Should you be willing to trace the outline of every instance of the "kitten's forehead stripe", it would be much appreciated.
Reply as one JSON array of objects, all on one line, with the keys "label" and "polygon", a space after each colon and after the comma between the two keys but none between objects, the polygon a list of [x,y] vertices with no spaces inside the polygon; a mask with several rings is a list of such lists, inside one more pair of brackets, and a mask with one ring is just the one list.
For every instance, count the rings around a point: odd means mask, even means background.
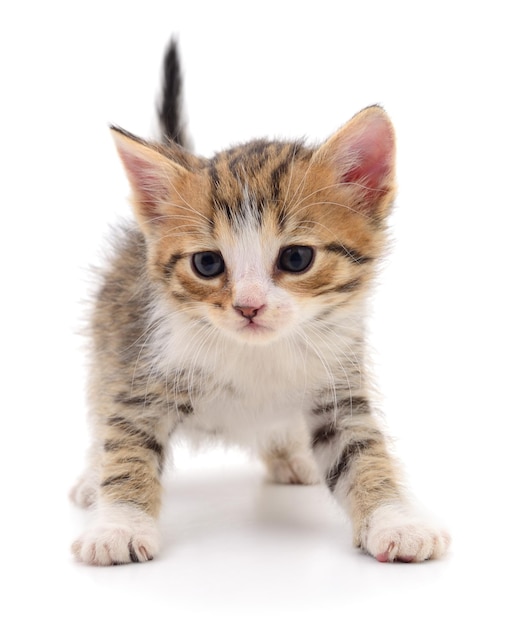
[{"label": "kitten's forehead stripe", "polygon": [[235,151],[235,155],[228,162],[228,166],[230,171],[236,180],[243,176],[247,176],[250,173],[258,173],[273,156],[274,149],[278,147],[264,140],[259,140],[248,144],[246,150],[239,151]]},{"label": "kitten's forehead stripe", "polygon": [[259,224],[263,223],[263,212],[268,206],[278,212],[276,222],[281,231],[286,221],[285,207],[289,198],[281,200],[283,179],[292,176],[292,169],[298,161],[304,168],[314,152],[299,142],[288,142],[256,140],[215,155],[211,160],[208,169],[212,194],[212,204],[214,212],[222,212],[230,224],[235,224],[236,220],[248,216],[242,209],[249,206],[248,198],[252,201],[253,217]]},{"label": "kitten's forehead stripe", "polygon": [[292,167],[295,156],[300,147],[300,144],[295,143],[288,147],[287,153],[281,161],[276,166],[272,171],[270,176],[271,180],[271,197],[273,201],[277,201],[280,195],[280,181],[284,178],[291,167]]}]

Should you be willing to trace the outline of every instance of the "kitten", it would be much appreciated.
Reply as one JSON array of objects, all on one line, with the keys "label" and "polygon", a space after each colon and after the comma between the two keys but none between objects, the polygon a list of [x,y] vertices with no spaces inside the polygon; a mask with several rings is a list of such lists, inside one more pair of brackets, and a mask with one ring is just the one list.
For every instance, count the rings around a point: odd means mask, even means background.
[{"label": "kitten", "polygon": [[176,47],[172,43],[165,60],[165,87],[161,113],[162,143],[145,142],[116,127],[111,130],[130,182],[137,223],[121,228],[97,294],[91,321],[92,351],[90,394],[94,436],[89,467],[71,494],[76,504],[95,507],[93,525],[73,544],[73,553],[83,562],[100,565],[151,560],[159,551],[158,517],[161,495],[161,478],[169,440],[182,435],[215,438],[247,448],[262,458],[271,479],[281,483],[312,484],[322,481],[351,516],[355,544],[381,561],[421,561],[443,555],[449,542],[447,534],[417,515],[407,498],[374,412],[365,368],[364,319],[369,288],[385,243],[386,221],[393,200],[395,141],[391,122],[377,105],[363,110],[319,147],[296,142],[257,140],[219,153],[210,159],[195,156],[185,148],[184,131],[179,120],[179,74]]}]

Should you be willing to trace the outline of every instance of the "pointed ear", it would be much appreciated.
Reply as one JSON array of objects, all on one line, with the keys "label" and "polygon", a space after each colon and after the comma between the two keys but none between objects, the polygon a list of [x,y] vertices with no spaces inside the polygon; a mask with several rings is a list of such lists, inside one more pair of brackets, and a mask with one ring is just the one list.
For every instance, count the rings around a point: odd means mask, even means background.
[{"label": "pointed ear", "polygon": [[167,215],[165,205],[182,179],[188,177],[189,173],[186,169],[172,161],[162,154],[155,148],[134,136],[116,127],[110,127],[119,154],[126,171],[133,193],[133,202],[136,215],[143,229],[147,229]]},{"label": "pointed ear", "polygon": [[390,207],[395,189],[395,141],[394,130],[388,117],[381,107],[373,106],[361,111],[327,141],[316,153],[317,158],[331,167],[336,182],[347,186],[352,194],[353,209],[373,218],[380,218],[385,216]]}]

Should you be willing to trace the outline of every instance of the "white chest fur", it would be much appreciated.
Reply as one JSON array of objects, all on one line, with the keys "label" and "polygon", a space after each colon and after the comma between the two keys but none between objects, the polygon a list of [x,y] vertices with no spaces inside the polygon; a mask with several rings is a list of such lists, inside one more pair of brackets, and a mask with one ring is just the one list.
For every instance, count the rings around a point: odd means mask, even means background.
[{"label": "white chest fur", "polygon": [[342,332],[337,335],[333,330],[331,337],[325,337],[319,333],[310,336],[305,332],[290,335],[264,345],[253,345],[237,342],[217,331],[175,315],[169,323],[161,323],[153,338],[153,352],[155,356],[155,366],[170,382],[169,388],[173,389],[174,373],[180,371],[187,379],[195,411],[183,420],[181,431],[190,434],[213,435],[234,443],[254,447],[275,431],[298,429],[302,427],[302,414],[313,402],[314,394],[323,389],[327,389],[350,379],[356,355],[350,347],[356,343],[357,327],[348,320],[342,320]]}]

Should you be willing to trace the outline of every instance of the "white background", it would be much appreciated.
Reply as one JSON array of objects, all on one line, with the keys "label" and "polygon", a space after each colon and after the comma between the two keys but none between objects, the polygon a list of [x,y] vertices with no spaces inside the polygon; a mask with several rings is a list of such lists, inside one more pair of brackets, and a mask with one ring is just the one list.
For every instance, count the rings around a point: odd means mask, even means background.
[{"label": "white background", "polygon": [[[53,623],[79,624],[226,623],[376,623],[514,624],[514,420],[514,220],[515,204],[514,21],[509,1],[359,2],[231,2],[227,1],[4,2],[0,11],[2,294],[1,572],[0,620],[6,624]],[[179,35],[185,73],[186,104],[196,150],[205,155],[254,136],[324,139],[364,106],[380,102],[391,115],[398,134],[399,194],[392,220],[392,250],[379,281],[371,319],[371,337],[386,419],[414,491],[449,526],[455,540],[448,559],[421,565],[382,565],[352,549],[349,526],[322,489],[266,486],[261,468],[236,453],[206,452],[193,457],[179,450],[176,473],[168,475],[162,523],[165,547],[159,559],[145,565],[98,569],[75,564],[68,546],[85,525],[87,516],[67,502],[67,492],[81,469],[87,440],[84,394],[85,363],[79,335],[89,284],[88,266],[98,258],[109,224],[127,213],[127,186],[106,126],[113,122],[147,138],[152,134],[162,52],[172,32]]]}]

